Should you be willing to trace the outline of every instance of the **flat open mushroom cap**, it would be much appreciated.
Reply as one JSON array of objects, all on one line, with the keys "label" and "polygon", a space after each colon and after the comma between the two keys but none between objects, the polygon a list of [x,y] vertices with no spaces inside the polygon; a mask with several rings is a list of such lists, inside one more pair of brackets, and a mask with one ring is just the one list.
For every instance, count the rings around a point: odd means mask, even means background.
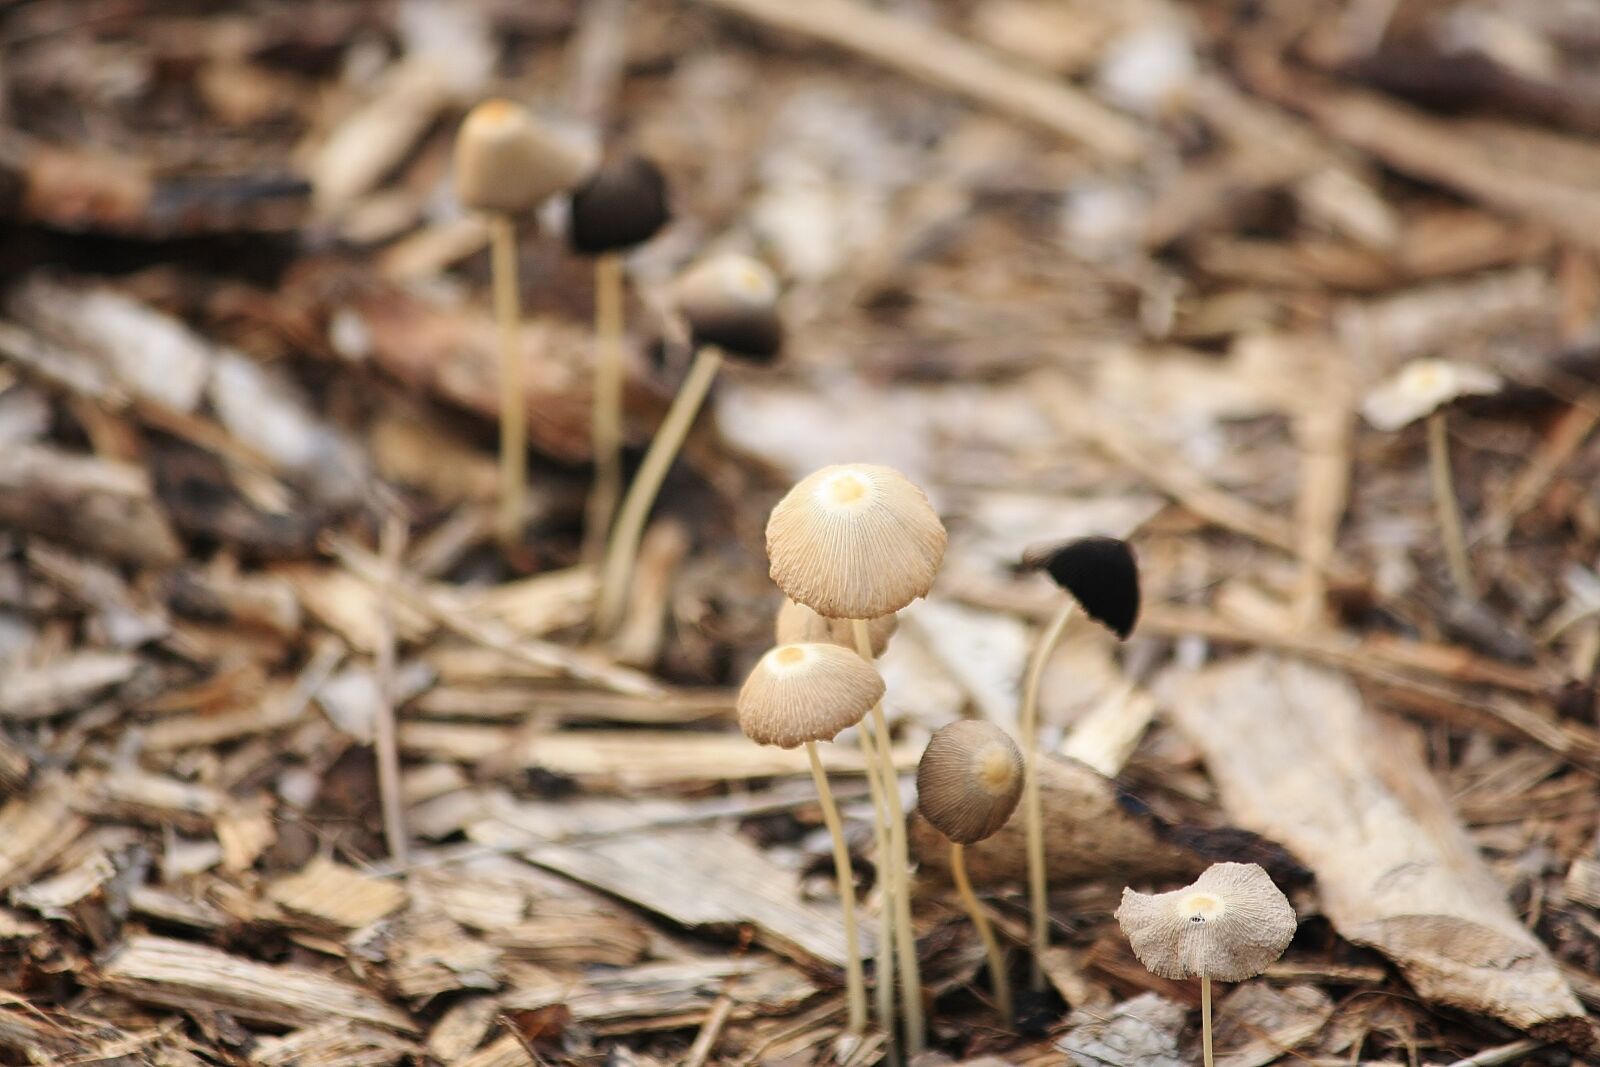
[{"label": "flat open mushroom cap", "polygon": [[894,469],[866,463],[825,467],[797,483],[772,511],[766,531],[771,577],[788,596],[827,618],[874,619],[898,611],[929,592],[948,544],[946,531],[924,492]]},{"label": "flat open mushroom cap", "polygon": [[1208,868],[1190,887],[1150,896],[1126,888],[1115,916],[1142,964],[1155,975],[1171,979],[1198,977],[1234,982],[1257,976],[1280,957],[1294,936],[1297,918],[1286,897],[1258,864],[1220,863]]},{"label": "flat open mushroom cap", "polygon": [[[821,616],[806,606],[786,598],[775,619],[775,639],[780,644],[815,642],[830,643],[857,651],[852,621],[847,619],[831,619]],[[881,657],[898,625],[898,618],[894,613],[869,620],[868,625],[869,641],[873,657]]]},{"label": "flat open mushroom cap", "polygon": [[1125,640],[1130,636],[1140,610],[1140,591],[1138,565],[1130,546],[1120,539],[1097,536],[1031,546],[1023,553],[1023,567],[1029,569],[1043,569],[1077,601],[1087,615],[1108,628]]},{"label": "flat open mushroom cap", "polygon": [[1020,751],[1007,733],[990,721],[962,720],[943,727],[932,736],[919,763],[917,777],[919,809],[927,821],[953,842],[967,845],[990,837],[1004,826],[1018,804],[1023,785],[1023,761]]},{"label": "flat open mushroom cap", "polygon": [[1361,408],[1364,418],[1378,430],[1393,431],[1432,413],[1440,407],[1466,395],[1491,395],[1501,390],[1502,382],[1495,374],[1473,365],[1437,359],[1420,359],[1408,363],[1394,375],[1370,391],[1364,399]]},{"label": "flat open mushroom cap", "polygon": [[689,267],[674,284],[675,303],[697,346],[713,344],[732,356],[756,363],[772,362],[782,346],[782,323],[778,312],[779,284],[770,267],[750,257],[731,253],[713,256]]},{"label": "flat open mushroom cap", "polygon": [[782,644],[765,654],[747,679],[737,698],[737,714],[742,731],[755,742],[790,749],[809,742],[830,740],[841,731],[859,722],[882,697],[886,686],[875,668],[852,651],[827,643]]},{"label": "flat open mushroom cap", "polygon": [[526,109],[508,100],[496,99],[477,104],[466,116],[457,135],[453,159],[455,191],[462,204],[471,209],[497,213],[518,214],[528,212],[556,193],[569,189],[580,180],[586,169],[584,155],[533,118]]}]

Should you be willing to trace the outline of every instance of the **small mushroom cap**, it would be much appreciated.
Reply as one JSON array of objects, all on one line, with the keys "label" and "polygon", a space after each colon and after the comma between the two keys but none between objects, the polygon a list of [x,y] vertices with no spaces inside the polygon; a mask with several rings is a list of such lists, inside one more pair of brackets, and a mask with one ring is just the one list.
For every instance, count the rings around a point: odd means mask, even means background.
[{"label": "small mushroom cap", "polygon": [[536,120],[524,107],[503,99],[492,99],[476,105],[464,119],[456,140],[453,159],[455,192],[465,207],[486,212],[517,214],[528,212],[553,195],[573,186],[586,170],[584,155]]},{"label": "small mushroom cap", "polygon": [[1109,537],[1088,537],[1069,541],[1031,546],[1023,553],[1023,566],[1027,569],[1043,569],[1078,602],[1088,616],[1110,629],[1125,641],[1130,635],[1138,618],[1140,606],[1139,572],[1136,559],[1130,546],[1122,540]]},{"label": "small mushroom cap", "polygon": [[631,248],[650,240],[670,219],[665,178],[654,163],[639,155],[626,155],[606,162],[586,181],[573,191],[570,209],[569,244],[578,254],[595,255]]},{"label": "small mushroom cap", "polygon": [[1502,388],[1502,381],[1495,374],[1473,365],[1437,359],[1421,359],[1410,362],[1367,394],[1361,408],[1364,418],[1377,429],[1387,432],[1397,430],[1432,413],[1442,406],[1464,396],[1494,394]]},{"label": "small mushroom cap", "polygon": [[781,348],[783,331],[778,309],[780,291],[776,276],[766,265],[745,255],[723,254],[706,259],[685,271],[675,283],[675,302],[697,346],[713,344],[733,356],[761,364],[773,361]]},{"label": "small mushroom cap", "polygon": [[826,467],[799,481],[772,511],[766,532],[771,577],[790,598],[829,618],[874,619],[898,611],[929,592],[944,555],[948,535],[924,492],[897,470],[879,465],[850,464]]},{"label": "small mushroom cap", "polygon": [[1208,868],[1190,887],[1150,896],[1126,888],[1115,916],[1142,964],[1155,975],[1171,979],[1199,977],[1235,983],[1258,975],[1283,954],[1296,930],[1296,916],[1286,897],[1258,864],[1220,863]]},{"label": "small mushroom cap", "polygon": [[1023,759],[1016,745],[1004,730],[988,721],[962,720],[947,725],[933,734],[921,759],[917,772],[918,806],[927,821],[954,843],[969,844],[988,838],[1002,828],[1016,808],[1023,788]]},{"label": "small mushroom cap", "polygon": [[843,730],[858,723],[882,697],[886,686],[875,668],[853,652],[831,643],[782,644],[763,655],[741,689],[735,706],[742,731],[757,743],[789,749],[808,742],[830,740]]},{"label": "small mushroom cap", "polygon": [[[852,620],[822,617],[806,606],[786,598],[775,619],[775,635],[778,643],[818,642],[835,644],[856,651],[856,645]],[[869,620],[868,625],[869,642],[874,658],[882,656],[891,637],[897,629],[898,619],[896,615],[890,614]]]}]

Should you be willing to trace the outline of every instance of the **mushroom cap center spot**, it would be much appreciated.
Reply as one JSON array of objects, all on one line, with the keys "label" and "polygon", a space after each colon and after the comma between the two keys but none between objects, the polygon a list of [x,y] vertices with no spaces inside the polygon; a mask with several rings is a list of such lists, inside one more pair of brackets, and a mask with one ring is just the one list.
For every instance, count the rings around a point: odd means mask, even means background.
[{"label": "mushroom cap center spot", "polygon": [[838,505],[848,505],[860,502],[867,494],[870,488],[870,482],[863,476],[855,472],[843,472],[829,479],[824,490],[825,497],[831,503]]},{"label": "mushroom cap center spot", "polygon": [[1206,893],[1194,893],[1183,898],[1180,903],[1180,908],[1183,915],[1192,921],[1205,921],[1219,917],[1225,909],[1223,901],[1214,895]]},{"label": "mushroom cap center spot", "polygon": [[975,766],[977,783],[986,791],[993,793],[1003,792],[1013,775],[1012,761],[1003,747],[991,744],[976,752]]},{"label": "mushroom cap center spot", "polygon": [[794,666],[805,660],[806,654],[804,650],[793,646],[789,646],[778,650],[775,655],[775,659],[778,664],[785,666]]}]

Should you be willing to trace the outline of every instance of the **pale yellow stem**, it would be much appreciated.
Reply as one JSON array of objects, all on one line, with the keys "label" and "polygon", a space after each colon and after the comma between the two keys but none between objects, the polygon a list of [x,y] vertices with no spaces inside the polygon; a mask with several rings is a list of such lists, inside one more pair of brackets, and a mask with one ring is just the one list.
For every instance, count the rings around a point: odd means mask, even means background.
[{"label": "pale yellow stem", "polygon": [[1004,957],[989,921],[972,888],[965,865],[963,844],[952,842],[950,856],[952,876],[959,896],[970,917],[984,947],[991,975],[992,987],[1004,1027],[1010,1027],[1014,1019],[1013,1001]]},{"label": "pale yellow stem", "polygon": [[865,1029],[867,1018],[864,974],[858,932],[853,869],[838,810],[814,742],[806,742],[806,748],[825,823],[832,837],[833,853],[847,947],[846,984],[848,1007],[848,1028],[851,1033],[861,1033]]},{"label": "pale yellow stem", "polygon": [[1201,978],[1201,999],[1203,1042],[1203,1059],[1204,1067],[1213,1067],[1212,1015],[1211,1010],[1211,980],[1207,978]]},{"label": "pale yellow stem", "polygon": [[[887,879],[894,891],[896,943],[903,994],[905,1045],[908,1059],[921,1053],[926,1045],[920,974],[910,902],[909,856],[903,807],[892,755],[891,735],[880,702],[870,712],[873,728],[877,735],[879,767],[883,780],[891,855]],[[873,658],[867,620],[851,620],[858,653],[870,662]]]},{"label": "pale yellow stem", "polygon": [[489,217],[491,236],[491,266],[494,310],[498,326],[500,347],[500,494],[497,533],[503,547],[508,549],[519,543],[525,509],[526,453],[526,415],[522,361],[518,337],[521,318],[517,266],[516,229],[514,219],[509,214],[494,214]]},{"label": "pale yellow stem", "polygon": [[864,721],[858,727],[859,743],[863,757],[874,815],[874,842],[880,874],[878,881],[880,904],[877,917],[878,929],[874,997],[881,1025],[893,1048],[895,1042],[894,1011],[894,994],[895,976],[894,953],[893,893],[887,873],[891,851],[888,835],[888,818],[883,788],[878,771],[877,749],[868,723]]},{"label": "pale yellow stem", "polygon": [[1048,888],[1045,868],[1042,811],[1038,766],[1038,700],[1045,665],[1059,642],[1076,602],[1069,598],[1040,637],[1026,675],[1020,721],[1024,762],[1023,806],[1031,921],[1032,956],[1029,987],[1036,992],[1044,989],[1043,958],[1049,944]]},{"label": "pale yellow stem", "polygon": [[723,360],[721,352],[713,346],[702,347],[696,354],[689,371],[654,438],[623,501],[608,543],[602,570],[594,636],[604,639],[615,632],[625,608],[631,577],[646,520],[673,461],[686,438]]},{"label": "pale yellow stem", "polygon": [[596,313],[596,344],[593,394],[592,445],[594,455],[595,479],[587,510],[584,549],[584,558],[594,562],[602,556],[612,519],[621,493],[622,405],[623,383],[623,283],[622,260],[617,253],[605,253],[596,260],[595,291]]},{"label": "pale yellow stem", "polygon": [[408,837],[405,825],[396,721],[396,679],[397,637],[394,619],[395,587],[399,582],[406,532],[404,520],[397,514],[385,518],[380,537],[380,556],[383,578],[379,596],[379,630],[375,657],[380,699],[374,721],[374,746],[381,809],[390,859],[402,869],[409,863]]},{"label": "pale yellow stem", "polygon": [[1464,597],[1476,597],[1477,591],[1466,547],[1458,501],[1453,486],[1445,412],[1439,411],[1428,416],[1427,424],[1430,477],[1449,572],[1457,593]]}]

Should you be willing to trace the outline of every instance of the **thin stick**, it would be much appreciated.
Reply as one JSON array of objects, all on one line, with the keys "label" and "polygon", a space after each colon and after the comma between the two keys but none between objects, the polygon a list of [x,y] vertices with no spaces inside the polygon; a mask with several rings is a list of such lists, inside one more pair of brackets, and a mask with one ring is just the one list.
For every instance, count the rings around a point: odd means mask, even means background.
[{"label": "thin stick", "polygon": [[[905,819],[898,783],[898,774],[893,764],[890,732],[880,702],[871,709],[870,716],[879,742],[877,752],[884,789],[891,856],[887,871],[894,894],[897,954],[902,981],[906,1053],[908,1058],[921,1054],[925,1046],[925,1035],[920,972],[910,906],[909,853],[905,830]],[[851,620],[858,654],[870,662],[873,658],[867,620]]]},{"label": "thin stick", "polygon": [[1024,764],[1023,804],[1031,920],[1032,959],[1030,973],[1030,988],[1036,992],[1044,989],[1043,957],[1049,945],[1048,889],[1045,871],[1041,796],[1037,763],[1038,701],[1044,668],[1059,642],[1076,603],[1069,597],[1041,635],[1028,669],[1020,718]]},{"label": "thin stick", "polygon": [[1213,1067],[1212,1015],[1211,1010],[1211,979],[1202,977],[1201,982],[1201,1000],[1203,1039],[1203,1061],[1204,1067]]},{"label": "thin stick", "polygon": [[959,896],[970,917],[984,947],[991,975],[992,988],[1001,1016],[1003,1026],[1010,1027],[1014,1018],[1013,1001],[1004,957],[990,923],[971,886],[964,859],[964,845],[952,841],[950,856],[951,873]]},{"label": "thin stick", "polygon": [[842,823],[814,742],[806,742],[806,747],[813,779],[817,789],[825,823],[832,838],[834,859],[848,952],[846,979],[848,1006],[848,1030],[855,1034],[865,1030],[867,1015],[864,975],[857,925],[853,868],[843,832]]},{"label": "thin stick", "polygon": [[1447,563],[1452,581],[1458,593],[1466,597],[1475,597],[1477,593],[1466,548],[1459,506],[1454,490],[1450,464],[1446,416],[1443,411],[1435,411],[1427,420],[1430,475]]},{"label": "thin stick", "polygon": [[608,544],[602,571],[595,626],[596,636],[605,638],[615,631],[626,603],[628,586],[645,522],[673,461],[689,432],[722,362],[722,352],[713,346],[704,346],[697,352],[687,376],[667,412],[624,499]]},{"label": "thin stick", "polygon": [[509,214],[490,215],[493,298],[500,339],[500,503],[497,531],[502,546],[509,548],[519,541],[525,506],[526,450],[525,402],[521,354],[517,343],[521,315],[518,284],[515,222]]},{"label": "thin stick", "polygon": [[401,789],[395,706],[397,641],[394,619],[394,606],[406,533],[405,521],[396,513],[385,518],[380,537],[380,556],[384,579],[379,591],[379,630],[375,657],[379,697],[374,723],[374,746],[381,807],[390,860],[403,867],[409,862],[408,842]]},{"label": "thin stick", "polygon": [[892,1046],[895,1040],[894,1013],[895,960],[894,893],[887,871],[892,864],[892,853],[888,831],[888,817],[875,740],[869,723],[863,721],[859,726],[858,736],[874,814],[874,842],[881,874],[878,882],[880,901],[878,913],[878,945],[876,957],[874,999],[882,1028]]},{"label": "thin stick", "polygon": [[585,559],[597,560],[603,555],[607,536],[621,491],[621,418],[623,375],[623,278],[621,257],[615,253],[605,253],[596,260],[595,292],[596,308],[596,342],[592,425],[595,480],[587,510],[584,549]]}]

